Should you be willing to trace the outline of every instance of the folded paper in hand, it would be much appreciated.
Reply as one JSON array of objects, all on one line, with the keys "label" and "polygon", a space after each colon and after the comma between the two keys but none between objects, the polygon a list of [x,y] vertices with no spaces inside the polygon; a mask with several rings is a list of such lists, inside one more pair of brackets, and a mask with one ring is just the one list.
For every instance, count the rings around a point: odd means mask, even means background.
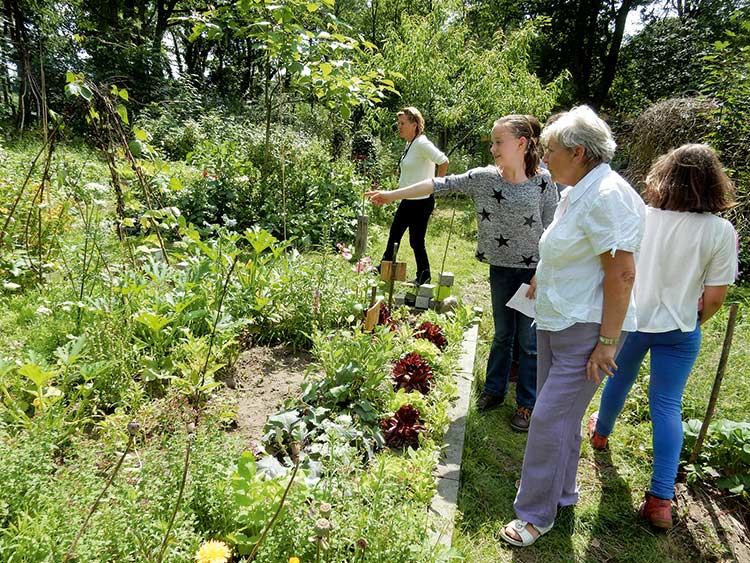
[{"label": "folded paper in hand", "polygon": [[506,304],[507,307],[514,309],[531,318],[535,318],[535,301],[526,297],[526,294],[530,287],[528,284],[521,284],[521,285],[516,292]]}]

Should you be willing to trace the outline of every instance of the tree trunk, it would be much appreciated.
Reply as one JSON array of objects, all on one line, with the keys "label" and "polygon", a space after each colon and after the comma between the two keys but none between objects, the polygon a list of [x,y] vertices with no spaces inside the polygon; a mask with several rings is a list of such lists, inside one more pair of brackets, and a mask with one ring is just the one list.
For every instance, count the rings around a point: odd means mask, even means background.
[{"label": "tree trunk", "polygon": [[635,0],[623,0],[616,14],[615,25],[614,31],[608,51],[603,61],[603,69],[602,76],[597,88],[593,101],[594,105],[598,107],[604,103],[614,80],[625,28],[627,17],[632,8],[636,2]]},{"label": "tree trunk", "polygon": [[16,51],[19,86],[18,103],[15,118],[16,128],[22,131],[31,113],[31,105],[29,101],[33,98],[36,102],[38,112],[41,113],[41,103],[38,85],[35,83],[32,69],[31,58],[25,28],[25,21],[17,0],[4,0],[6,23],[9,29],[11,40]]}]

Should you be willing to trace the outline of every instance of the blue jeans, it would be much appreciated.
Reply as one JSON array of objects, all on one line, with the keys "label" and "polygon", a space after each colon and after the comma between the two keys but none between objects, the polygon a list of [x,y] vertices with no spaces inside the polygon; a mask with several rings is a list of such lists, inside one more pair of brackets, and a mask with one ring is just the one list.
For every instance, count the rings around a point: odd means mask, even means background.
[{"label": "blue jeans", "polygon": [[519,349],[519,362],[518,381],[516,385],[516,401],[519,406],[533,408],[536,400],[536,368],[537,360],[536,331],[532,324],[532,319],[504,305],[523,283],[529,283],[535,273],[535,269],[498,267],[490,265],[490,283],[494,325],[494,335],[488,359],[484,391],[487,395],[504,396],[507,390],[509,374],[512,358],[514,340],[518,339]]},{"label": "blue jeans", "polygon": [[647,352],[650,351],[650,364],[649,406],[652,423],[653,443],[653,470],[650,491],[654,496],[664,499],[672,499],[683,439],[681,405],[682,396],[689,375],[698,355],[701,342],[701,330],[699,324],[692,332],[684,333],[679,330],[662,333],[650,333],[636,332],[630,333],[616,359],[618,367],[613,378],[608,378],[602,394],[596,431],[603,436],[610,435],[627,396],[639,372],[640,366]]}]

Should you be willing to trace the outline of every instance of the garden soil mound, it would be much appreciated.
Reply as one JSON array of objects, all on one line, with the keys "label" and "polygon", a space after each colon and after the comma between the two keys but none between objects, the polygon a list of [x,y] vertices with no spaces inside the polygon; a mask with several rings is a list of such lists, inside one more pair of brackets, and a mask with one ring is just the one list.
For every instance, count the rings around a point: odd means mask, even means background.
[{"label": "garden soil mound", "polygon": [[237,418],[239,431],[251,441],[260,441],[264,424],[269,416],[279,411],[285,399],[299,396],[301,383],[312,360],[311,353],[284,346],[256,347],[242,352],[236,363],[232,381],[227,383],[234,388],[237,400]]}]

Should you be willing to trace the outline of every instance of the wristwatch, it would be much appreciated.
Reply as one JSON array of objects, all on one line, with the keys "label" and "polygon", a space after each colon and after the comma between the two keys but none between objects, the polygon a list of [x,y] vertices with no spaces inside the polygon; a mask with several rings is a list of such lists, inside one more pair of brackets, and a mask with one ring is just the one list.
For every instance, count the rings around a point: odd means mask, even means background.
[{"label": "wristwatch", "polygon": [[604,345],[615,345],[619,342],[619,338],[608,338],[604,336],[600,335],[599,336],[599,342]]}]

